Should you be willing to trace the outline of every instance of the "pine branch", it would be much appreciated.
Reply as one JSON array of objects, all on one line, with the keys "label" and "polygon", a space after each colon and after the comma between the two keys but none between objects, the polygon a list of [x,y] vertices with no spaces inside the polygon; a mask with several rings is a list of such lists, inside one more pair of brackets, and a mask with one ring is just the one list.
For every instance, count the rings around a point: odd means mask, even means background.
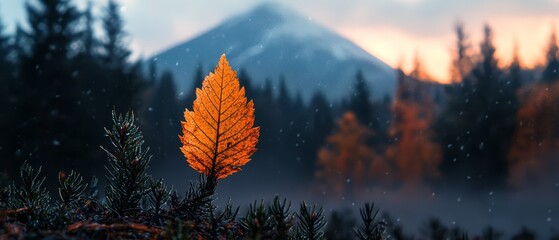
[{"label": "pine branch", "polygon": [[50,199],[47,189],[42,186],[46,178],[39,178],[42,168],[40,167],[36,172],[26,161],[22,164],[20,172],[21,184],[19,189],[13,185],[12,191],[17,195],[10,207],[21,208],[29,208],[31,212],[39,216],[44,214],[48,211]]},{"label": "pine branch", "polygon": [[300,239],[310,240],[314,240],[323,239],[324,235],[323,229],[326,224],[325,218],[323,212],[323,208],[321,207],[316,211],[316,205],[311,208],[304,201],[300,206],[300,210],[297,216],[299,222],[297,230],[298,232],[297,234]]},{"label": "pine branch", "polygon": [[3,195],[9,198],[4,201],[3,206],[7,209],[0,215],[5,214],[12,216],[20,222],[25,224],[32,229],[49,226],[51,222],[49,220],[48,215],[51,210],[49,204],[51,200],[47,190],[43,185],[45,178],[40,178],[41,166],[36,172],[26,161],[21,165],[20,173],[21,185],[17,186],[13,183],[3,190]]},{"label": "pine branch", "polygon": [[240,222],[241,226],[245,232],[246,236],[252,239],[266,239],[270,238],[269,233],[271,229],[271,223],[272,219],[262,201],[258,205],[255,200],[254,204],[250,204],[249,209],[245,217]]},{"label": "pine branch", "polygon": [[273,230],[274,230],[273,235],[273,239],[288,239],[289,232],[292,226],[292,221],[293,219],[290,213],[291,203],[287,203],[287,200],[280,201],[278,196],[276,196],[273,201],[268,210],[271,216],[272,220]]},{"label": "pine branch", "polygon": [[237,239],[241,238],[242,234],[241,227],[235,220],[239,210],[238,206],[234,211],[232,205],[229,201],[224,210],[217,214],[214,209],[214,211],[210,212],[209,224],[206,228],[202,228],[202,237],[205,239]]},{"label": "pine branch", "polygon": [[199,222],[205,219],[209,219],[210,214],[213,210],[213,207],[211,207],[211,203],[213,200],[213,192],[206,191],[208,184],[207,179],[204,175],[200,174],[200,176],[198,184],[191,183],[188,191],[185,197],[181,200],[176,191],[171,191],[170,202],[170,212],[174,215],[178,215],[177,217],[182,220],[189,220]]},{"label": "pine branch", "polygon": [[106,189],[107,205],[114,213],[122,214],[126,211],[137,209],[143,196],[147,192],[146,183],[148,179],[147,171],[151,156],[147,155],[148,150],[143,150],[142,146],[144,142],[143,137],[138,127],[134,122],[134,113],[127,113],[124,117],[116,114],[114,109],[112,113],[113,123],[113,127],[111,130],[105,129],[106,133],[110,140],[113,146],[112,152],[102,147],[107,154],[109,159],[109,164],[106,168],[108,172],[107,179],[109,183]]},{"label": "pine branch", "polygon": [[154,183],[152,179],[150,179],[150,185],[147,197],[148,202],[150,210],[154,212],[152,213],[158,214],[162,211],[162,207],[166,204],[169,199],[170,194],[165,185],[162,178],[155,182]]},{"label": "pine branch", "polygon": [[83,178],[80,174],[72,170],[69,175],[66,176],[66,174],[62,172],[59,172],[58,179],[60,186],[58,191],[61,201],[60,210],[65,211],[78,206],[79,202],[85,198],[85,191],[88,185],[87,183],[84,183]]},{"label": "pine branch", "polygon": [[375,222],[375,218],[376,218],[380,210],[378,207],[375,211],[374,203],[366,203],[364,207],[360,209],[360,213],[362,221],[362,225],[358,228],[354,229],[357,238],[361,240],[380,240],[384,239],[383,237],[385,229],[385,222]]}]

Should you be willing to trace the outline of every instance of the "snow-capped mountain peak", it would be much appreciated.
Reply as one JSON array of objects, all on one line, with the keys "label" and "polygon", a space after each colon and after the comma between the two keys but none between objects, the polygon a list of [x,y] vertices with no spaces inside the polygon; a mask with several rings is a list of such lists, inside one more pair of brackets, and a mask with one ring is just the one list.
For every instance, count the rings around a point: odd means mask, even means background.
[{"label": "snow-capped mountain peak", "polygon": [[190,91],[195,65],[202,64],[205,72],[209,71],[222,53],[226,53],[233,67],[246,69],[256,84],[263,83],[266,78],[276,79],[281,75],[285,76],[287,86],[292,93],[301,92],[304,99],[310,99],[314,91],[323,91],[328,96],[333,99],[345,96],[357,71],[362,71],[371,84],[372,90],[377,98],[392,93],[394,88],[393,69],[353,43],[319,24],[312,19],[284,5],[269,2],[257,6],[248,12],[228,19],[222,24],[195,38],[156,55],[158,69],[171,71],[175,76],[180,91]]}]

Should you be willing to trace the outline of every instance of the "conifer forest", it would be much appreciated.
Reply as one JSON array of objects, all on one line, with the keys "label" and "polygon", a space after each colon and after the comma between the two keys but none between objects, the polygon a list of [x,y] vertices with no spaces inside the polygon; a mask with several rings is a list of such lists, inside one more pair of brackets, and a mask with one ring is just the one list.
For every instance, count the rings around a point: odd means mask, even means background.
[{"label": "conifer forest", "polygon": [[[489,21],[476,30],[466,21],[445,22],[449,60],[448,79],[434,78],[424,60],[434,57],[426,47],[410,61],[410,67],[385,63],[338,34],[279,3],[265,3],[177,46],[158,45],[166,50],[143,55],[131,41],[138,36],[129,32],[125,4],[156,4],[139,0],[39,0],[15,1],[22,10],[19,22],[7,21],[10,2],[0,0],[0,239],[376,239],[488,240],[499,239],[559,239],[559,43],[554,24],[542,21],[547,37],[543,46],[514,45],[506,59],[497,53],[508,52],[495,41],[500,30]],[[526,64],[520,47],[540,52],[536,65]]]}]

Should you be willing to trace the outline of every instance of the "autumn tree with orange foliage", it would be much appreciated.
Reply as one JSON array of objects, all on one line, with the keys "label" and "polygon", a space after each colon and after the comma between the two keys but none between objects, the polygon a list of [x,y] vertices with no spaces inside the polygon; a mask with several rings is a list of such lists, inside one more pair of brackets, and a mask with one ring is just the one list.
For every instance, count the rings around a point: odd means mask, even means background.
[{"label": "autumn tree with orange foliage", "polygon": [[509,160],[510,166],[508,183],[514,186],[519,186],[529,184],[537,184],[543,178],[556,175],[559,168],[559,164],[556,158],[559,145],[559,108],[557,104],[559,103],[559,83],[555,83],[551,85],[543,84],[534,86],[522,92],[521,97],[523,103],[517,114],[517,128],[512,140],[512,145],[509,155]]},{"label": "autumn tree with orange foliage", "polygon": [[370,167],[376,169],[378,176],[383,170],[383,165],[378,155],[366,144],[372,133],[370,129],[360,123],[353,112],[346,112],[337,122],[337,131],[326,139],[326,145],[318,151],[317,170],[315,176],[318,185],[317,191],[324,193],[331,191],[338,196],[342,196],[351,197],[357,195],[357,190],[362,186],[368,175],[367,169]]},{"label": "autumn tree with orange foliage", "polygon": [[187,159],[188,164],[195,170],[207,176],[208,191],[212,192],[218,180],[226,177],[240,170],[242,166],[250,161],[250,157],[256,150],[259,134],[259,127],[254,127],[254,104],[252,100],[247,102],[244,87],[241,87],[235,71],[233,71],[224,55],[222,55],[214,71],[204,78],[201,89],[196,89],[196,98],[194,102],[192,111],[186,109],[184,113],[185,121],[181,123],[183,135],[179,137],[183,145],[181,151]]},{"label": "autumn tree with orange foliage", "polygon": [[396,174],[405,186],[413,186],[420,185],[425,179],[434,178],[439,176],[438,167],[442,160],[442,152],[439,144],[433,141],[434,134],[432,129],[433,117],[433,108],[434,106],[432,96],[428,92],[426,83],[422,83],[419,79],[423,80],[428,76],[421,67],[420,61],[416,57],[411,77],[407,77],[401,70],[398,70],[398,83],[393,110],[394,118],[389,133],[394,142],[386,149],[385,158],[393,164]]},{"label": "autumn tree with orange foliage", "polygon": [[[516,116],[516,128],[512,140],[512,146],[508,154],[509,166],[509,174],[508,183],[513,186],[518,187],[522,185],[533,185],[545,180],[551,176],[555,176],[559,168],[559,163],[556,158],[559,145],[559,78],[556,72],[558,65],[559,53],[555,31],[552,32],[546,54],[546,58],[547,63],[541,78],[541,83],[533,85],[521,91],[520,95],[521,105]],[[519,68],[518,57],[516,56],[511,67]]]}]

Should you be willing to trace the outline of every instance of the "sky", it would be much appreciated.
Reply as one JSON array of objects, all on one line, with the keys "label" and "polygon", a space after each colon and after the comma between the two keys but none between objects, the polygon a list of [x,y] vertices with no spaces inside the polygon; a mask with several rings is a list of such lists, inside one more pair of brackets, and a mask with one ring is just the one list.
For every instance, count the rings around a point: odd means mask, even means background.
[{"label": "sky", "polygon": [[[522,64],[528,68],[542,63],[545,49],[551,32],[559,22],[559,0],[284,0],[276,1],[286,5],[344,36],[393,67],[402,66],[408,71],[411,66],[413,58],[417,55],[430,75],[437,81],[446,82],[449,74],[451,54],[453,48],[454,38],[453,28],[458,21],[463,22],[476,50],[482,35],[483,25],[487,23],[493,28],[497,47],[497,54],[501,66],[506,66],[510,61],[515,44],[517,45]],[[214,1],[194,0],[120,0],[122,14],[126,22],[126,28],[129,35],[129,43],[135,58],[146,57],[194,37],[210,29],[230,17],[249,10],[259,4],[269,0],[218,0]],[[23,3],[35,0],[0,0],[0,17],[9,30],[13,30],[16,22],[25,22],[26,17]],[[94,0],[95,13],[100,15],[107,0]],[[73,0],[81,8],[85,7],[87,0]]]}]

